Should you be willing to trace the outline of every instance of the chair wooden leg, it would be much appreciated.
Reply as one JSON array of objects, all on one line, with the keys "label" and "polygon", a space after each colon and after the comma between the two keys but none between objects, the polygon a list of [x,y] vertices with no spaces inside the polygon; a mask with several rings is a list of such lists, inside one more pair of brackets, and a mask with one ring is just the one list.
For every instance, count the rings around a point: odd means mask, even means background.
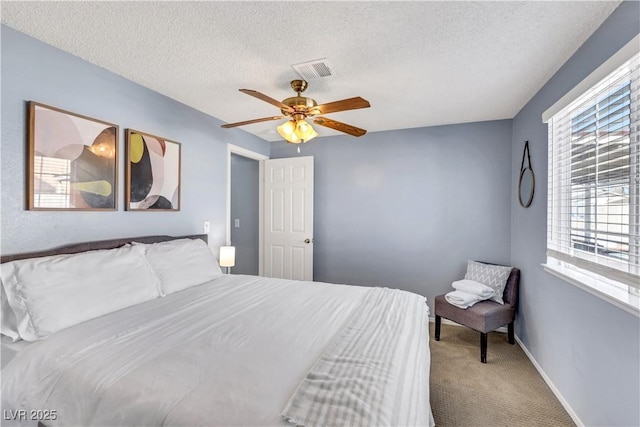
[{"label": "chair wooden leg", "polygon": [[481,363],[486,363],[487,349],[487,333],[481,333]]},{"label": "chair wooden leg", "polygon": [[438,341],[440,340],[441,322],[441,316],[436,315],[435,318],[435,340]]},{"label": "chair wooden leg", "polygon": [[508,343],[512,345],[515,344],[514,333],[514,322],[512,322],[508,324]]}]

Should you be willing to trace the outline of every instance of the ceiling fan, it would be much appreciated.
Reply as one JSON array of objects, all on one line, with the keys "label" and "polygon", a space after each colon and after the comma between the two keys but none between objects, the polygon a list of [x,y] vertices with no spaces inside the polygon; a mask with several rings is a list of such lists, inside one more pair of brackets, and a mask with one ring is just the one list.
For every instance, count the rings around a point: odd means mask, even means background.
[{"label": "ceiling fan", "polygon": [[297,96],[286,98],[281,102],[254,90],[246,89],[238,89],[242,92],[278,107],[283,115],[267,117],[222,125],[223,128],[229,128],[267,121],[278,120],[289,117],[288,121],[277,127],[278,133],[288,142],[297,144],[306,142],[318,135],[313,128],[305,119],[313,116],[313,123],[340,131],[353,136],[359,137],[365,134],[366,130],[334,120],[317,116],[337,112],[370,107],[370,102],[360,97],[355,97],[318,105],[314,99],[300,95],[307,88],[308,84],[305,80],[291,80],[292,89],[297,92]]}]

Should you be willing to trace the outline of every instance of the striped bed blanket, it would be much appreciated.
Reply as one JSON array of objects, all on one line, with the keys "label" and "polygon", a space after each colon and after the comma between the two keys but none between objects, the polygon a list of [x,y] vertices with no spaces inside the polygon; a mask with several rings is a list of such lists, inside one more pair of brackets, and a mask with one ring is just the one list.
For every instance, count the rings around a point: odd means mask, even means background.
[{"label": "striped bed blanket", "polygon": [[306,427],[321,426],[433,426],[434,422],[429,402],[429,374],[430,362],[428,322],[429,313],[424,297],[409,292],[384,288],[370,288],[362,303],[354,312],[302,381],[284,409],[282,416],[288,422]]}]

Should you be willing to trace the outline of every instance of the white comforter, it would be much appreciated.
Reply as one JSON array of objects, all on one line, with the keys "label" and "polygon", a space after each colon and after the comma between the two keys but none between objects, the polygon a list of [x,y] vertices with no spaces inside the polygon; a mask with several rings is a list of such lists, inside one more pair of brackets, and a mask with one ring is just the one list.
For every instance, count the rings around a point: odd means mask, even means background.
[{"label": "white comforter", "polygon": [[[59,332],[45,340],[30,346],[2,370],[2,408],[5,415],[10,411],[25,410],[28,419],[32,410],[55,411],[55,420],[44,420],[47,426],[67,425],[86,426],[93,425],[128,426],[175,425],[193,426],[216,425],[268,426],[287,425],[281,413],[307,373],[348,322],[369,288],[234,275],[219,278],[206,284],[107,315]],[[427,379],[419,393],[430,416],[428,385],[429,351],[427,345],[423,352],[414,356],[425,358],[424,364],[409,364],[401,369],[407,376],[418,375],[411,369],[421,369],[420,375]],[[406,405],[396,401],[398,410],[406,409]]]}]

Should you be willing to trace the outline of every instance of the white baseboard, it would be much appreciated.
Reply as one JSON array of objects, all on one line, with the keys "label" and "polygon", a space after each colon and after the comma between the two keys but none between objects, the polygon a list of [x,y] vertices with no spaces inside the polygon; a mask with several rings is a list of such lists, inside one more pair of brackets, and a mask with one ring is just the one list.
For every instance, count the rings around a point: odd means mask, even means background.
[{"label": "white baseboard", "polygon": [[[538,372],[567,412],[574,422],[579,427],[585,427],[585,425],[574,411],[560,392],[555,386],[520,339],[516,334],[515,339]],[[464,326],[444,318],[441,319],[443,324],[458,326]],[[507,333],[507,327],[501,327],[496,330],[496,332],[500,332]],[[430,317],[430,322],[435,322],[435,317]]]},{"label": "white baseboard", "polygon": [[571,407],[560,392],[555,386],[529,351],[516,334],[515,339],[518,343],[531,362],[562,405],[574,422],[578,427],[585,427],[585,425]]}]

